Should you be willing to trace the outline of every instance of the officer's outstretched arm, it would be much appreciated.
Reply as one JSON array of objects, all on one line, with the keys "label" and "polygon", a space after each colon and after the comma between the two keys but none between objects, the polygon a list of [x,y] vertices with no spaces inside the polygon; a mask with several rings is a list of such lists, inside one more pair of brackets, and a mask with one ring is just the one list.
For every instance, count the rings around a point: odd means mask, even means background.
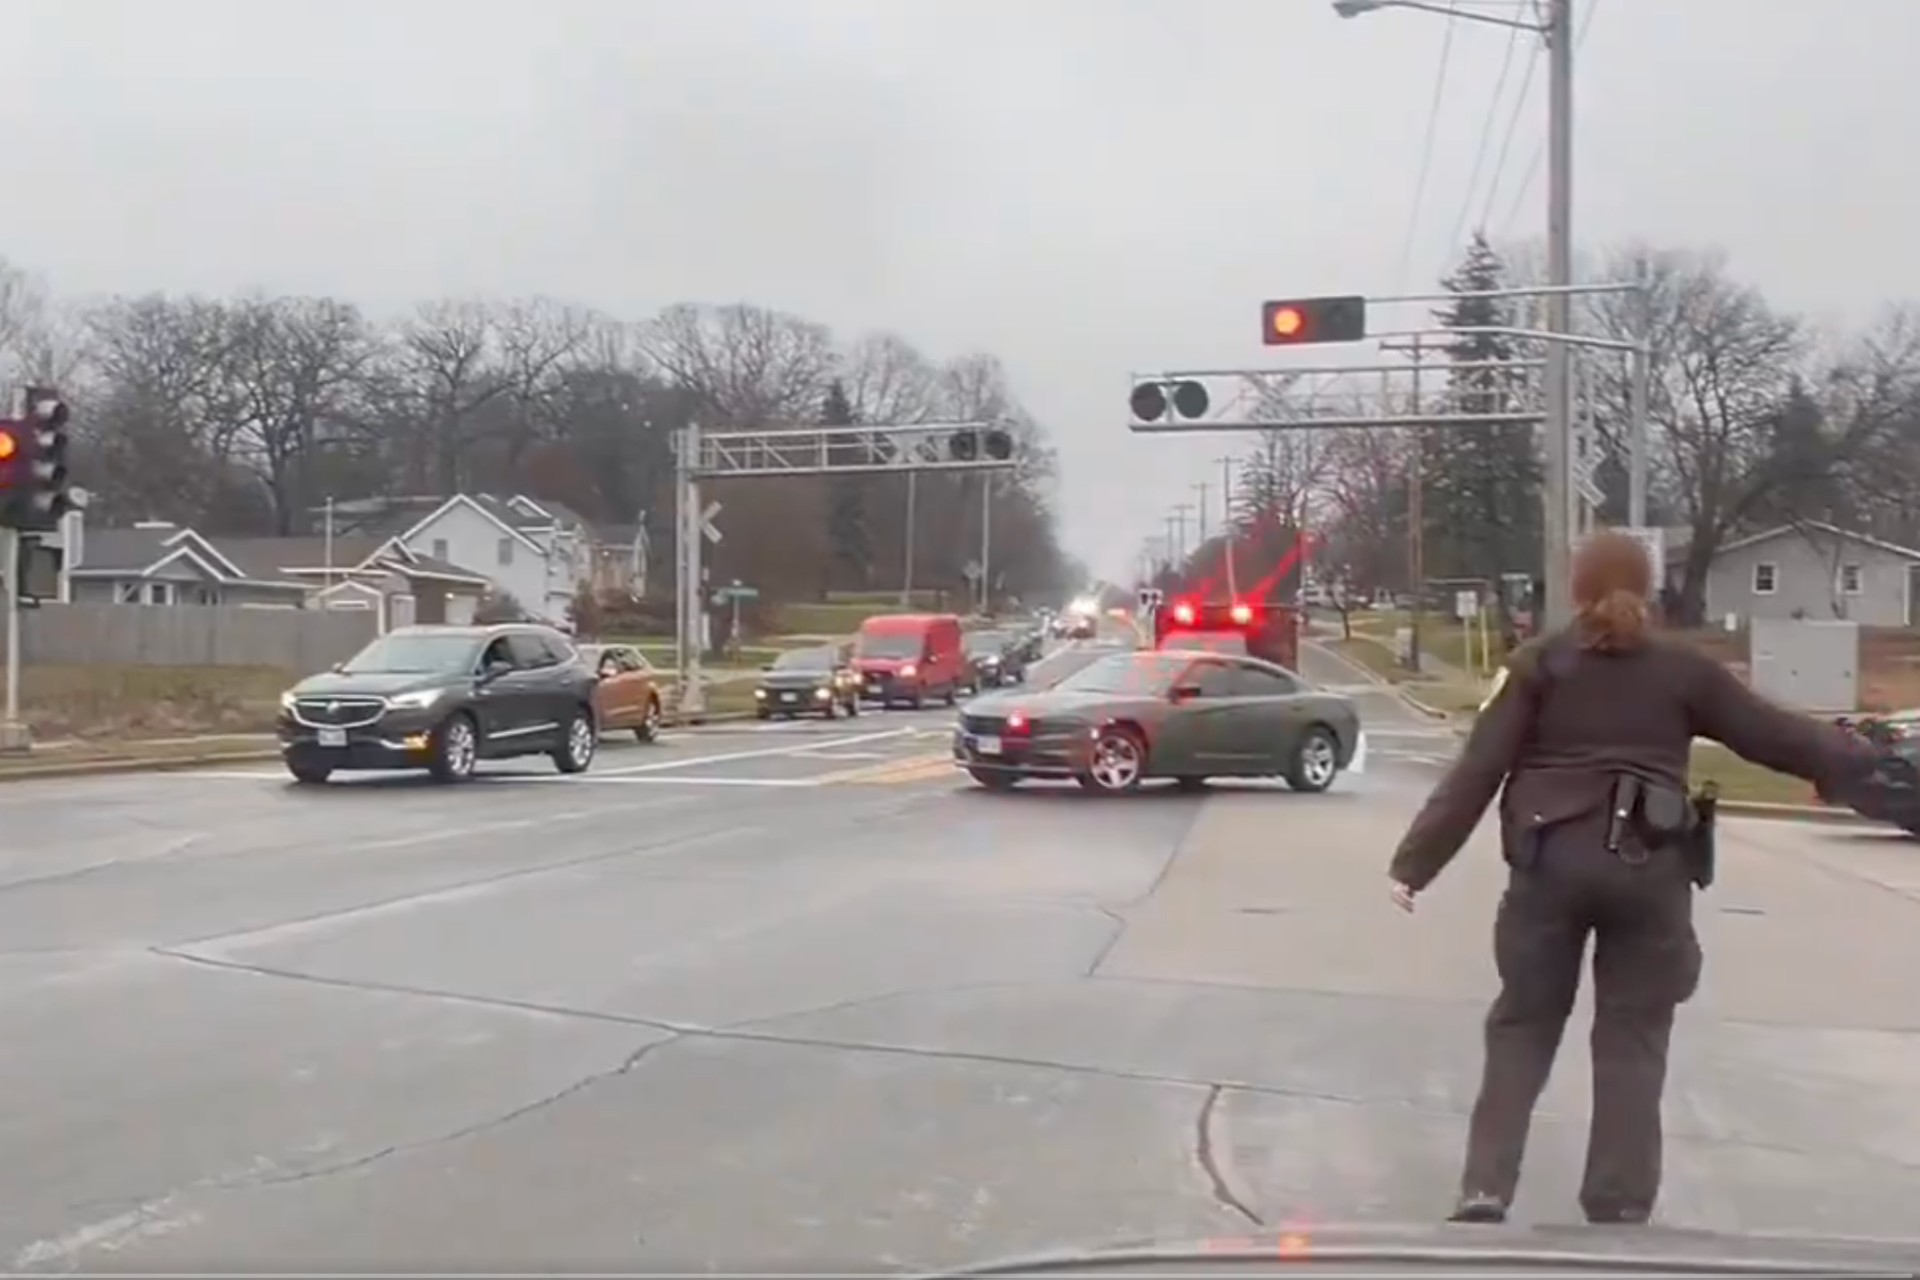
[{"label": "officer's outstretched arm", "polygon": [[1878,759],[1877,753],[1836,727],[1782,707],[1754,692],[1716,660],[1701,654],[1699,674],[1693,680],[1692,714],[1696,733],[1718,741],[1751,762],[1813,782],[1824,789],[1840,785],[1871,773]]},{"label": "officer's outstretched arm", "polygon": [[1483,706],[1463,750],[1418,814],[1395,853],[1389,871],[1391,878],[1416,890],[1424,889],[1463,847],[1517,761],[1535,714],[1531,655],[1517,655],[1514,665],[1502,671],[1489,701]]}]

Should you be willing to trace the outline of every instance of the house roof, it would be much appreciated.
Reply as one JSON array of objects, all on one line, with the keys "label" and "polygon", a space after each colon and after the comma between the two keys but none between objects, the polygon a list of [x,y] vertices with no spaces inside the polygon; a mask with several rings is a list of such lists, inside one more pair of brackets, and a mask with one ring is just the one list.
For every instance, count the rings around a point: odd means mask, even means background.
[{"label": "house roof", "polygon": [[[397,540],[355,535],[331,539],[331,562],[335,577],[377,569],[412,579],[431,579],[487,588],[490,579],[443,560],[411,551]],[[250,572],[263,576],[326,577],[329,549],[325,537],[273,538],[223,539],[219,546]]]},{"label": "house roof", "polygon": [[120,579],[149,577],[165,566],[184,560],[198,567],[211,581],[301,592],[303,585],[238,563],[219,546],[190,528],[154,523],[119,529],[107,528],[83,530],[79,558],[69,572],[78,577]]},{"label": "house roof", "polygon": [[1717,554],[1723,554],[1768,542],[1790,534],[1804,536],[1810,531],[1877,549],[1908,560],[1920,561],[1920,550],[1907,547],[1820,521],[1802,521],[1796,524],[1783,525],[1724,544],[1718,550]]},{"label": "house roof", "polygon": [[[409,536],[453,504],[464,502],[509,531],[520,536],[569,524],[588,529],[592,526],[577,513],[562,504],[525,495],[500,496],[480,493],[452,496],[404,496],[367,498],[335,503],[331,509],[337,531],[377,537]],[[325,514],[325,507],[313,514]]]}]

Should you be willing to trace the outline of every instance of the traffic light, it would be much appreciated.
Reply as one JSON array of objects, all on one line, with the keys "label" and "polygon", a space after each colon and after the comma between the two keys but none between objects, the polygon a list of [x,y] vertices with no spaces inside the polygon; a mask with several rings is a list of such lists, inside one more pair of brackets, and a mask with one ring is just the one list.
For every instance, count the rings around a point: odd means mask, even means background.
[{"label": "traffic light", "polygon": [[1175,381],[1144,381],[1136,383],[1130,395],[1130,409],[1135,422],[1154,423],[1169,415],[1185,419],[1200,419],[1208,413],[1211,402],[1207,387],[1197,380],[1188,379]]},{"label": "traffic light", "polygon": [[0,466],[0,525],[31,531],[50,531],[58,528],[61,518],[76,506],[70,486],[67,463],[69,408],[57,392],[46,388],[28,388],[25,419],[1,423]]},{"label": "traffic light", "polygon": [[1366,299],[1362,296],[1354,295],[1264,302],[1262,306],[1262,338],[1265,345],[1295,345],[1360,341],[1366,337]]},{"label": "traffic light", "polygon": [[951,459],[960,462],[973,462],[983,459],[1001,462],[1010,461],[1013,451],[1013,442],[1009,433],[999,429],[988,429],[983,431],[965,430],[955,432],[949,439],[948,446]]}]

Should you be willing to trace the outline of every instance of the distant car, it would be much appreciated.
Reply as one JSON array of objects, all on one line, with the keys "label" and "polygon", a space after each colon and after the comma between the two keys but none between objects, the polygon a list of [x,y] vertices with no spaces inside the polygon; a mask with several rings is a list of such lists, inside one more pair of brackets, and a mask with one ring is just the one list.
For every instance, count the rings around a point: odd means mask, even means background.
[{"label": "distant car", "polygon": [[547,754],[562,773],[583,773],[593,761],[599,735],[594,706],[599,676],[562,633],[544,626],[513,624],[494,626],[408,626],[389,632],[331,671],[306,678],[282,695],[277,731],[284,763],[297,782],[320,785],[338,770],[424,770],[439,782],[459,782],[471,777],[479,760]]},{"label": "distant car", "polygon": [[761,719],[815,714],[831,720],[842,714],[852,717],[859,715],[860,689],[858,678],[840,658],[840,651],[834,645],[786,651],[764,670],[755,692],[756,714]]},{"label": "distant car", "polygon": [[640,742],[650,742],[656,739],[663,722],[662,698],[658,685],[658,674],[646,657],[635,646],[612,643],[582,645],[579,650],[582,660],[595,669],[599,680],[595,695],[595,712],[601,732],[631,730]]},{"label": "distant car", "polygon": [[964,645],[968,661],[971,689],[976,692],[995,687],[1017,683],[1023,678],[1026,663],[1023,650],[1018,638],[1011,633],[999,631],[976,631],[965,634]]},{"label": "distant car", "polygon": [[1870,779],[1835,795],[1822,794],[1821,799],[1850,807],[1863,817],[1895,825],[1913,835],[1920,836],[1920,711],[1909,710],[1882,716],[1838,717],[1834,723],[1875,745],[1882,755]]},{"label": "distant car", "polygon": [[968,679],[960,619],[954,614],[894,614],[869,617],[861,625],[855,639],[854,662],[862,680],[862,696],[888,706],[903,704],[916,709],[938,697],[953,706]]},{"label": "distant car", "polygon": [[1150,778],[1168,778],[1193,789],[1212,777],[1283,777],[1295,791],[1322,792],[1354,761],[1362,743],[1358,712],[1350,698],[1312,688],[1294,672],[1256,659],[1165,650],[1112,653],[1044,690],[990,694],[966,703],[953,738],[954,762],[985,788],[1004,790],[1027,778],[1072,778],[1088,790],[1103,793],[1131,792]]}]

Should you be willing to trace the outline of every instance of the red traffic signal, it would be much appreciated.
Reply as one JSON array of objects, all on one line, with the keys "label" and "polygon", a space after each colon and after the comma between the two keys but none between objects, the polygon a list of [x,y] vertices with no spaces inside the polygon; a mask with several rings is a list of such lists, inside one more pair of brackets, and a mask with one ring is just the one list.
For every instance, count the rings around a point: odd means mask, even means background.
[{"label": "red traffic signal", "polygon": [[1366,337],[1365,313],[1366,304],[1364,296],[1350,295],[1304,299],[1269,301],[1262,304],[1262,340],[1264,345],[1289,345],[1360,341]]}]

